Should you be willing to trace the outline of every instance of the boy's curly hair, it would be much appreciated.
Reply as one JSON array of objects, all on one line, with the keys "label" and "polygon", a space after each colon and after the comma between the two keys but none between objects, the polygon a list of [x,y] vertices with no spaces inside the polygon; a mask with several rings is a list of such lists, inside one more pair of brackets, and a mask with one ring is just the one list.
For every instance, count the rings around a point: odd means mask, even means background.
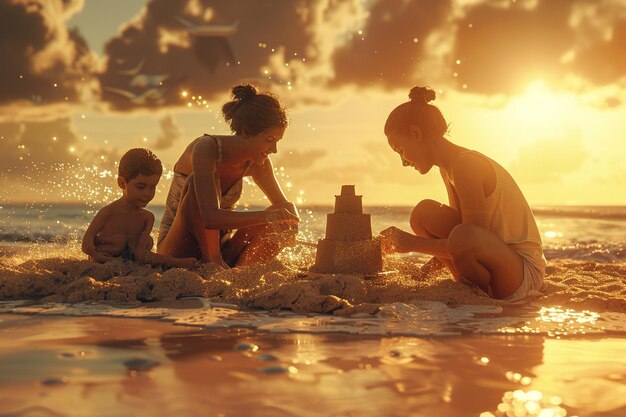
[{"label": "boy's curly hair", "polygon": [[135,148],[126,152],[121,158],[118,169],[118,176],[123,178],[127,181],[130,181],[140,175],[150,176],[155,175],[161,176],[163,168],[161,162],[152,151],[142,148]]}]

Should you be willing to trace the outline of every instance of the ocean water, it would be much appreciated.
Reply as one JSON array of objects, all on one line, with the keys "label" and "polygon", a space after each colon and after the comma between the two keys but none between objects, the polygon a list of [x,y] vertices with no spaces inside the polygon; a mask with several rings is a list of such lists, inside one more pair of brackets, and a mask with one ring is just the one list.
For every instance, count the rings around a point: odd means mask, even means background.
[{"label": "ocean water", "polygon": [[[543,239],[547,258],[553,260],[583,260],[601,262],[626,262],[626,253],[623,236],[626,232],[626,206],[553,206],[533,208]],[[98,208],[83,205],[41,204],[17,205],[13,204],[0,204],[0,245],[11,245],[24,243],[55,244],[63,244],[81,239],[83,234]],[[372,216],[372,229],[375,234],[387,227],[394,225],[409,230],[408,219],[411,207],[367,207],[363,210]],[[326,214],[333,211],[331,206],[308,207],[300,207],[302,221],[300,238],[314,242],[324,236]],[[158,221],[164,211],[164,206],[149,206]]]}]

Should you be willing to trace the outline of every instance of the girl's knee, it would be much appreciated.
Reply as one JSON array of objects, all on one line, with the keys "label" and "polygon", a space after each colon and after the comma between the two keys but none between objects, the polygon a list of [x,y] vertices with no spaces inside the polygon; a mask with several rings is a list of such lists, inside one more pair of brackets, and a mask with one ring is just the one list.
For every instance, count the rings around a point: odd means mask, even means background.
[{"label": "girl's knee", "polygon": [[431,237],[425,226],[428,221],[435,213],[437,209],[441,207],[441,203],[431,199],[427,199],[419,202],[412,210],[409,222],[411,228],[416,235],[424,237]]},{"label": "girl's knee", "polygon": [[448,237],[448,250],[452,258],[457,258],[474,252],[476,247],[478,236],[477,237],[478,226],[471,224],[459,224],[453,228]]}]

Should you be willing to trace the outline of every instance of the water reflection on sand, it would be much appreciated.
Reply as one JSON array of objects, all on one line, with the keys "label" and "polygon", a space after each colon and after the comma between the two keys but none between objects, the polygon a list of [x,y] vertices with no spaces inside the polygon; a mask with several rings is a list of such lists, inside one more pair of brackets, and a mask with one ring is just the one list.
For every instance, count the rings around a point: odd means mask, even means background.
[{"label": "water reflection on sand", "polygon": [[[512,334],[429,338],[323,334],[267,334],[244,329],[204,330],[152,320],[123,320],[99,317],[59,317],[0,315],[0,415],[31,416],[207,415],[212,416],[397,416],[416,415],[449,416],[493,415],[522,416],[619,416],[626,410],[624,338],[617,336],[592,339],[562,338]],[[255,345],[258,349],[234,348]]]}]

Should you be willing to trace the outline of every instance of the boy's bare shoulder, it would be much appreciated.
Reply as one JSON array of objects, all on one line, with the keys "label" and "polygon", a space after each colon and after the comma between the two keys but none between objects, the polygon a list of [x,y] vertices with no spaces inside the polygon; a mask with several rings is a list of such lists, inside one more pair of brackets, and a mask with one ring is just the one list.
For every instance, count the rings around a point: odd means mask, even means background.
[{"label": "boy's bare shoulder", "polygon": [[98,210],[97,214],[100,215],[104,215],[108,216],[113,214],[116,212],[117,206],[117,201],[113,201],[115,202],[110,203]]},{"label": "boy's bare shoulder", "polygon": [[110,203],[98,210],[98,213],[101,213],[105,215],[109,215],[114,214],[120,211],[121,207],[120,206],[120,200],[116,200],[111,203]]}]

